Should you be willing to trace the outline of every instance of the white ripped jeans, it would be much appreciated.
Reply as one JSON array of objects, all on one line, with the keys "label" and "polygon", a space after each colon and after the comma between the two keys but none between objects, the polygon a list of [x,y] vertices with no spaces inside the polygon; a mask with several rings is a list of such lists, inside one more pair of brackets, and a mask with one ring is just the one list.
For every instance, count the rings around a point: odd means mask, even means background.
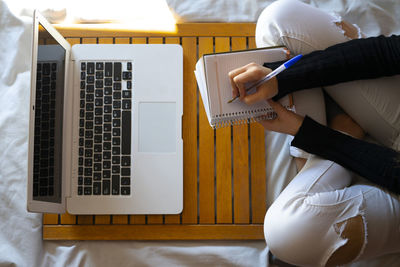
[{"label": "white ripped jeans", "polygon": [[[355,182],[350,171],[331,161],[310,154],[305,166],[283,191],[267,211],[264,224],[264,232],[267,244],[274,255],[286,262],[303,266],[324,266],[333,253],[348,241],[341,237],[337,224],[361,214],[363,220],[365,237],[362,249],[356,259],[366,259],[389,253],[400,252],[400,196],[366,182]],[[284,45],[294,54],[306,54],[315,50],[320,50],[348,40],[341,28],[334,23],[341,19],[295,0],[280,0],[269,5],[260,15],[256,29],[256,42],[258,47]],[[380,143],[398,150],[400,149],[400,76],[371,80],[350,82],[324,88],[331,97],[369,134]],[[320,88],[293,93],[296,109],[299,113],[306,114],[323,124],[326,124],[325,109],[322,92]]]}]

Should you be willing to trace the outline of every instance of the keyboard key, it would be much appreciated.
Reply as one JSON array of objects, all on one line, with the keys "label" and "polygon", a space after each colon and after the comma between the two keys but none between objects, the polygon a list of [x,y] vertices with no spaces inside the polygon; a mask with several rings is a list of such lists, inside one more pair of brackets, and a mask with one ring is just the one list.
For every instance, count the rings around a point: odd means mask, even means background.
[{"label": "keyboard key", "polygon": [[130,187],[121,187],[121,194],[124,195],[130,195]]},{"label": "keyboard key", "polygon": [[130,166],[130,156],[122,156],[121,159],[121,165],[124,166]]},{"label": "keyboard key", "polygon": [[121,142],[120,138],[112,138],[112,144],[118,146],[119,146]]},{"label": "keyboard key", "polygon": [[122,109],[131,109],[131,100],[122,100]]},{"label": "keyboard key", "polygon": [[94,129],[94,133],[97,134],[102,134],[102,126],[95,126]]},{"label": "keyboard key", "polygon": [[104,87],[104,95],[112,95],[112,87]]},{"label": "keyboard key", "polygon": [[94,85],[92,84],[88,84],[86,87],[86,92],[89,93],[94,93]]},{"label": "keyboard key", "polygon": [[130,168],[122,168],[121,171],[121,176],[130,176]]},{"label": "keyboard key", "polygon": [[94,62],[88,62],[87,65],[87,73],[90,74],[94,74],[95,68]]},{"label": "keyboard key", "polygon": [[119,174],[120,172],[120,166],[112,166],[112,174]]},{"label": "keyboard key", "polygon": [[[110,169],[111,167],[111,161],[103,161],[103,169]],[[109,176],[108,178],[110,178]]]},{"label": "keyboard key", "polygon": [[127,62],[127,70],[130,70],[128,71],[132,70],[132,62]]},{"label": "keyboard key", "polygon": [[105,116],[104,114],[104,123],[111,122],[112,118],[110,114],[106,114]]},{"label": "keyboard key", "polygon": [[82,186],[78,186],[78,193],[77,191],[78,195],[82,195],[83,193],[83,187]]},{"label": "keyboard key", "polygon": [[120,118],[121,116],[121,110],[114,110],[113,113],[113,118]]},{"label": "keyboard key", "polygon": [[104,63],[102,62],[96,62],[96,70],[103,70],[104,68]]},{"label": "keyboard key", "polygon": [[113,96],[114,100],[115,100],[119,99],[117,100],[121,99],[121,92],[117,91],[116,91],[113,93]]},{"label": "keyboard key", "polygon": [[86,129],[93,129],[93,121],[87,121],[85,124]]},{"label": "keyboard key", "polygon": [[121,83],[115,82],[113,85],[113,90],[121,90],[121,87],[122,89]]},{"label": "keyboard key", "polygon": [[106,150],[111,150],[111,142],[104,142],[103,145],[103,149]]},{"label": "keyboard key", "polygon": [[86,82],[89,84],[93,84],[95,80],[94,77],[95,79],[95,77],[91,75],[86,77]]},{"label": "keyboard key", "polygon": [[84,195],[91,195],[92,193],[92,188],[90,187],[84,187]]},{"label": "keyboard key", "polygon": [[[81,75],[80,78],[81,76],[81,80],[85,80],[86,76],[86,72],[84,71],[82,71],[80,75]],[[83,89],[82,87],[81,89]]]},{"label": "keyboard key", "polygon": [[84,175],[87,176],[92,176],[92,169],[90,168],[84,168]]},{"label": "keyboard key", "polygon": [[96,195],[100,195],[101,193],[101,183],[99,182],[94,182],[93,185],[93,194]]},{"label": "keyboard key", "polygon": [[85,149],[85,157],[92,157],[93,153],[92,149]]},{"label": "keyboard key", "polygon": [[86,106],[86,111],[93,111],[94,110],[94,106],[93,103],[87,103]]},{"label": "keyboard key", "polygon": [[84,185],[92,185],[92,179],[88,177],[85,177],[84,180]]},{"label": "keyboard key", "polygon": [[104,113],[111,113],[112,111],[112,106],[110,105],[105,105],[104,108]]},{"label": "keyboard key", "polygon": [[96,71],[96,76],[95,74],[96,79],[103,79],[103,75],[104,77],[103,72],[104,71]]},{"label": "keyboard key", "polygon": [[86,63],[85,62],[81,62],[81,71],[85,71],[86,69]]},{"label": "keyboard key", "polygon": [[96,80],[95,86],[97,87],[95,88],[103,88],[103,80]]},{"label": "keyboard key", "polygon": [[[120,127],[121,125],[121,120],[119,119],[113,119],[113,127]],[[124,118],[124,114],[121,115],[123,115],[122,118],[123,120]]]},{"label": "keyboard key", "polygon": [[[102,169],[101,163],[94,163],[93,168],[94,171],[101,171]],[[101,178],[101,173],[94,173],[94,179],[97,180],[97,177],[99,181]]]},{"label": "keyboard key", "polygon": [[121,154],[125,155],[129,155],[131,152],[131,112],[129,111],[123,111],[122,114],[122,139]]},{"label": "keyboard key", "polygon": [[132,82],[131,81],[127,81],[127,89],[132,89]]},{"label": "keyboard key", "polygon": [[112,97],[110,96],[105,96],[104,99],[104,104],[108,105],[112,104]]},{"label": "keyboard key", "polygon": [[114,135],[112,136],[116,136],[116,137],[121,135],[120,128],[113,128],[112,134]]},{"label": "keyboard key", "polygon": [[103,158],[104,160],[108,160],[111,159],[111,152],[107,151],[104,151],[103,154]]},{"label": "keyboard key", "polygon": [[106,123],[105,125],[104,123],[104,131],[106,132],[111,131],[111,129],[112,127],[110,123]]},{"label": "keyboard key", "polygon": [[111,141],[111,133],[104,133],[103,136],[103,140],[106,141]]},{"label": "keyboard key", "polygon": [[103,170],[103,178],[107,179],[111,178],[111,172],[108,170]]},{"label": "keyboard key", "polygon": [[120,164],[120,156],[112,156],[112,164]]},{"label": "keyboard key", "polygon": [[98,125],[102,125],[103,123],[103,118],[99,116],[96,116],[95,119],[95,124]]},{"label": "keyboard key", "polygon": [[102,154],[94,154],[94,162],[101,162],[102,160]]},{"label": "keyboard key", "polygon": [[120,62],[116,62],[115,64],[114,62],[114,81],[121,81],[121,74],[122,64]]},{"label": "keyboard key", "polygon": [[94,138],[94,143],[99,144],[97,143],[102,143],[102,135],[95,135]]},{"label": "keyboard key", "polygon": [[103,195],[110,195],[110,181],[108,180],[104,180],[102,181],[103,185]]},{"label": "keyboard key", "polygon": [[99,89],[96,89],[95,92],[95,96],[98,97],[103,97],[103,90]]},{"label": "keyboard key", "polygon": [[125,98],[131,98],[131,91],[127,90],[123,90],[122,93],[122,97]]},{"label": "keyboard key", "polygon": [[112,155],[119,155],[120,153],[120,147],[116,146],[113,146],[112,149]]},{"label": "keyboard key", "polygon": [[120,176],[118,175],[112,175],[112,194],[115,195],[119,195],[120,189]]},{"label": "keyboard key", "polygon": [[123,80],[131,80],[132,78],[132,72],[123,72],[122,75]]},{"label": "keyboard key", "polygon": [[121,107],[121,101],[113,101],[113,108],[116,109],[120,109]]},{"label": "keyboard key", "polygon": [[130,185],[130,178],[128,177],[122,177],[121,180],[121,185]]},{"label": "keyboard key", "polygon": [[112,75],[112,63],[110,62],[106,62],[105,65],[105,77],[111,77]]},{"label": "keyboard key", "polygon": [[95,114],[96,116],[100,116],[103,115],[103,109],[101,108],[96,108],[95,110]]},{"label": "keyboard key", "polygon": [[105,78],[104,81],[104,85],[107,86],[112,86],[113,83],[112,78]]},{"label": "keyboard key", "polygon": [[94,94],[86,94],[86,101],[91,102],[95,101],[94,100]]},{"label": "keyboard key", "polygon": [[91,167],[93,163],[92,159],[90,158],[86,158],[85,161],[85,167]]},{"label": "keyboard key", "polygon": [[85,148],[92,148],[93,146],[93,140],[85,140]]}]

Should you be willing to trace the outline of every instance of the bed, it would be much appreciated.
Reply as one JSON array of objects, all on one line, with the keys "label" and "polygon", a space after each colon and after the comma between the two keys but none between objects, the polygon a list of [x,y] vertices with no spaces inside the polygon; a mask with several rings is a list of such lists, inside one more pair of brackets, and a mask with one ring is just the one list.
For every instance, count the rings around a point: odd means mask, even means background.
[{"label": "bed", "polygon": [[[229,266],[268,266],[268,249],[263,240],[253,241],[42,241],[42,215],[26,212],[26,186],[28,107],[29,100],[31,21],[28,9],[17,10],[14,4],[0,0],[0,64],[1,68],[0,79],[0,152],[0,196],[1,200],[0,211],[0,266],[110,266],[201,266],[206,265]],[[351,22],[357,23],[368,36],[383,34],[400,33],[400,26],[397,21],[400,15],[400,4],[393,0],[382,3],[378,1],[350,1],[342,2],[328,0],[310,2],[329,12],[335,12]],[[179,22],[254,22],[264,7],[273,1],[227,1],[192,1],[170,0],[166,1]],[[295,174],[295,165],[288,153],[289,138],[285,135],[266,132],[265,137],[267,193],[267,207]],[[369,261],[351,264],[351,266],[398,266],[400,255],[389,255]],[[55,21],[61,20],[68,14],[73,16],[73,10],[54,7],[43,12]],[[81,20],[93,20],[93,17],[87,18],[78,15]],[[8,5],[13,7],[10,12]]]}]

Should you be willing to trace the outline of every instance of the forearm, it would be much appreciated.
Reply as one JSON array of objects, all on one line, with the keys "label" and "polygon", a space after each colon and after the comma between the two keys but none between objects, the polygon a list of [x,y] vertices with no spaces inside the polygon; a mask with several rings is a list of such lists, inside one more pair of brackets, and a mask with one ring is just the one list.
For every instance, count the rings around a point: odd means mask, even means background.
[{"label": "forearm", "polygon": [[396,193],[400,194],[400,153],[388,148],[356,139],[321,125],[314,121],[310,117],[306,117],[294,138],[292,145],[311,153],[333,161],[375,183],[387,188]]},{"label": "forearm", "polygon": [[[400,36],[393,36],[389,37],[382,36],[363,39],[358,39],[335,45],[323,50],[313,52],[305,56],[297,63],[277,76],[279,93],[273,98],[276,100],[291,92],[303,89],[332,85],[343,82],[364,79],[370,79],[385,76],[390,76],[400,74]],[[265,63],[264,66],[273,69],[279,66],[282,62],[276,62],[272,63]]]}]

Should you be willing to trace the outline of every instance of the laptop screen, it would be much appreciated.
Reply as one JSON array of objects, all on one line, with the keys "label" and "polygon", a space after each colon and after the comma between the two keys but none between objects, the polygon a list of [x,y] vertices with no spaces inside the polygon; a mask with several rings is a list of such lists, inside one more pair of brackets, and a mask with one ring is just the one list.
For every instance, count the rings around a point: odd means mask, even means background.
[{"label": "laptop screen", "polygon": [[34,135],[34,154],[33,177],[33,199],[36,200],[57,203],[61,203],[62,151],[63,106],[65,65],[66,50],[61,46],[43,26],[39,22],[38,37],[36,87]]}]

